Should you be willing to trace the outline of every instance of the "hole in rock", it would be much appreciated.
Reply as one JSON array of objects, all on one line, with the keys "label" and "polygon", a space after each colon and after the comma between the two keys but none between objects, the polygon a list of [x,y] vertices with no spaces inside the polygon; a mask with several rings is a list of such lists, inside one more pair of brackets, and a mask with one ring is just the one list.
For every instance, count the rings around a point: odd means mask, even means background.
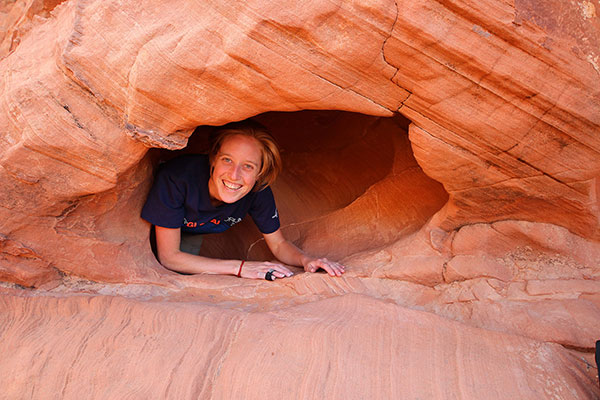
[{"label": "hole in rock", "polygon": [[[310,254],[340,260],[349,255],[384,246],[416,231],[447,202],[448,196],[441,184],[426,176],[414,158],[407,132],[410,121],[399,114],[391,118],[377,117],[342,111],[301,111],[297,112],[270,112],[253,117],[269,129],[281,147],[284,169],[272,187],[278,207],[282,230],[285,236]],[[247,218],[224,233],[206,235],[203,242],[201,254],[209,257],[257,260],[273,258],[251,218]],[[202,127],[196,129],[185,149],[177,151],[160,150],[160,159],[165,160],[183,153],[207,153],[209,134],[214,127]]]}]

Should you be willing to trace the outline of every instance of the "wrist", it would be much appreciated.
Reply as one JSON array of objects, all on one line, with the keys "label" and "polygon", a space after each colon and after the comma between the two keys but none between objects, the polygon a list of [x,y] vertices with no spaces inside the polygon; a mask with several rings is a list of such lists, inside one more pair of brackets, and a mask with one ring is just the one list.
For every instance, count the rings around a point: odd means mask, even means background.
[{"label": "wrist", "polygon": [[241,260],[241,262],[238,268],[236,275],[237,277],[241,277],[242,270],[245,262],[245,260]]},{"label": "wrist", "polygon": [[305,269],[312,260],[312,258],[305,254],[302,254],[300,260],[302,268],[303,266]]}]

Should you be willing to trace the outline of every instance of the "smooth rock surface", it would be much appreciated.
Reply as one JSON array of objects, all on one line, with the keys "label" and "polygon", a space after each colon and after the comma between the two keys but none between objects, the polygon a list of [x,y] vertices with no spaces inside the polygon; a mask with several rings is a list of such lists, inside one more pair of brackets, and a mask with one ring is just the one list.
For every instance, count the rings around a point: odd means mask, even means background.
[{"label": "smooth rock surface", "polygon": [[9,398],[210,398],[219,399],[344,398],[353,399],[376,398],[449,398],[532,399],[545,398],[582,399],[600,395],[585,371],[585,364],[558,345],[537,342],[521,337],[477,329],[433,315],[360,295],[346,295],[272,312],[246,312],[199,302],[181,303],[132,300],[120,297],[82,295],[65,297],[39,296],[30,297],[4,292],[0,300],[3,308],[11,311],[0,314],[0,334],[5,338],[27,338],[31,340],[3,340],[0,345],[3,356],[0,373],[3,395]]},{"label": "smooth rock surface", "polygon": [[[197,125],[216,125],[268,111],[314,109],[345,110],[386,117],[398,112],[410,119],[409,140],[420,170],[443,185],[449,199],[432,220],[430,228],[451,233],[465,224],[517,220],[555,224],[589,240],[599,241],[600,140],[597,135],[600,111],[600,91],[597,46],[599,27],[596,3],[587,1],[565,6],[553,3],[543,7],[524,0],[515,2],[393,2],[388,0],[302,4],[291,1],[268,6],[259,1],[222,3],[91,1],[8,3],[3,7],[5,28],[0,117],[7,129],[0,143],[1,220],[0,232],[16,251],[1,261],[4,279],[31,287],[57,280],[65,273],[101,281],[154,281],[165,279],[148,249],[144,222],[127,218],[137,214],[151,180],[150,158],[144,157],[148,147],[182,148]],[[428,189],[409,192],[421,184],[408,177],[396,182],[375,163],[370,180],[351,184],[373,186],[363,197],[328,204],[328,217],[299,232],[290,232],[298,242],[338,258],[379,247],[412,233],[438,202]],[[417,211],[411,220],[393,220],[399,209],[392,200],[405,194],[410,202],[427,204],[428,212]],[[289,215],[304,215],[296,193],[281,194],[279,204],[290,204]],[[351,227],[371,218],[382,230],[337,229],[343,214]],[[436,257],[416,280],[431,281]],[[304,136],[311,118],[300,120],[293,137]],[[289,168],[288,182],[282,178],[281,187],[293,184],[295,171]],[[288,153],[289,166],[300,169],[298,157]],[[337,249],[328,237],[342,236],[344,244]],[[326,145],[332,164],[344,162]],[[344,185],[341,176],[332,187],[333,197]],[[359,146],[375,146],[368,142],[356,144],[355,155],[366,151]],[[318,172],[320,163],[304,165]],[[274,130],[287,126],[278,119]],[[395,276],[406,275],[399,265]]]},{"label": "smooth rock surface", "polygon": [[[126,398],[285,398],[292,392],[299,398],[598,398],[597,371],[586,362],[600,329],[600,1],[398,0],[278,2],[244,1],[17,0],[0,4],[0,125],[0,282],[1,385],[9,398],[87,397]],[[158,162],[180,152],[203,151],[212,126],[255,116],[273,131],[284,151],[285,171],[274,186],[285,235],[310,252],[344,261],[348,268],[344,278],[302,274],[277,282],[252,282],[224,276],[182,276],[166,270],[153,258],[148,241],[150,226],[138,217]],[[255,227],[247,223],[205,241],[205,256],[260,259],[271,257]],[[284,370],[287,375],[270,388],[268,379]]]}]

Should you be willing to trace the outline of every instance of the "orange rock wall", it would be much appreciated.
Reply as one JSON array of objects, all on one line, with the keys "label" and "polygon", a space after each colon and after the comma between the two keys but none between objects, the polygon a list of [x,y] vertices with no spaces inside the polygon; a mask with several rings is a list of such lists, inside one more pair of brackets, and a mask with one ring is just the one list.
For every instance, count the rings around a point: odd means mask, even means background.
[{"label": "orange rock wall", "polygon": [[[522,337],[470,328],[434,315],[357,295],[338,297],[270,313],[251,313],[206,305],[147,302],[108,296],[74,296],[65,301],[51,297],[31,298],[5,293],[0,299],[2,308],[12,310],[1,315],[0,332],[4,338],[35,337],[40,339],[27,345],[22,341],[3,340],[0,345],[4,360],[12,360],[0,364],[0,383],[7,398],[76,398],[83,395],[95,398],[212,398],[216,399],[347,398],[351,399],[416,397],[442,399],[459,395],[465,398],[521,398],[554,397],[567,399],[590,398],[598,394],[576,357],[558,345],[541,343]],[[405,341],[416,343],[417,347],[405,347]],[[24,376],[29,377],[27,387],[22,386]],[[504,386],[493,385],[499,381],[511,383]],[[60,336],[46,335],[56,331],[63,332]]]},{"label": "orange rock wall", "polygon": [[[449,233],[467,223],[518,220],[556,224],[597,242],[599,236],[598,183],[600,167],[597,138],[599,93],[596,46],[598,21],[594,2],[584,2],[574,8],[535,8],[531,3],[407,2],[376,1],[358,4],[343,2],[310,6],[288,3],[266,7],[259,2],[193,5],[189,3],[65,2],[18,3],[5,7],[6,29],[1,118],[8,130],[2,141],[2,244],[7,256],[1,267],[4,279],[30,286],[73,273],[90,279],[116,281],[151,280],[161,273],[148,251],[141,222],[131,220],[131,228],[114,229],[136,213],[149,179],[148,161],[141,161],[148,147],[182,148],[196,125],[215,125],[273,110],[339,109],[386,117],[398,112],[410,119],[409,136],[415,158],[425,173],[442,184],[450,198],[431,224]],[[298,241],[338,257],[380,246],[415,228],[402,220],[376,232],[371,244],[353,228],[343,235],[349,242],[335,251],[319,236],[336,223],[313,224],[311,232],[290,232]],[[107,204],[106,196],[125,217],[108,216],[104,223],[97,221],[103,210],[86,207],[95,203]],[[376,214],[376,207],[355,204],[353,214]],[[135,203],[121,197],[139,187]],[[56,222],[67,226],[84,225],[86,229],[63,231]],[[383,185],[396,186],[381,177],[381,193],[391,193]],[[65,256],[69,252],[79,254],[84,263]],[[555,25],[556,13],[570,16]],[[67,243],[72,252],[59,249],[59,243]],[[142,255],[123,264],[130,253]],[[286,215],[303,214],[300,206]],[[295,203],[293,197],[280,203]]]},{"label": "orange rock wall", "polygon": [[[379,118],[344,112],[322,111],[304,111],[296,113],[267,113],[256,118],[272,131],[282,150],[285,168],[273,187],[278,204],[283,233],[309,252],[336,259],[340,259],[359,252],[388,245],[409,234],[418,231],[449,199],[442,186],[424,174],[414,158],[407,135],[408,121],[400,116],[393,118]],[[209,235],[204,246],[205,254],[222,258],[233,257],[255,259],[273,258],[254,224],[249,220],[222,235]],[[206,145],[191,143],[185,152],[202,152]]]},{"label": "orange rock wall", "polygon": [[[467,0],[277,2],[67,0],[55,1],[29,0],[0,4],[0,124],[0,268],[4,309],[0,316],[7,360],[3,374],[13,397],[78,397],[85,389],[76,382],[96,379],[70,365],[94,365],[92,350],[106,354],[105,369],[131,359],[114,352],[120,324],[138,326],[160,314],[161,322],[149,331],[126,330],[134,350],[150,346],[146,373],[129,368],[135,381],[167,363],[172,385],[151,387],[166,397],[265,398],[263,376],[249,364],[247,382],[232,365],[249,354],[261,367],[279,370],[281,361],[269,358],[260,337],[290,336],[289,346],[299,346],[295,330],[325,332],[325,346],[315,339],[295,353],[281,343],[285,360],[300,370],[313,361],[305,354],[325,354],[311,373],[316,377],[346,366],[350,371],[337,385],[308,389],[300,378],[289,380],[299,397],[400,397],[410,395],[441,399],[457,393],[466,398],[480,398],[484,355],[496,354],[493,371],[503,373],[491,382],[486,397],[503,398],[509,389],[515,398],[595,398],[588,379],[594,372],[583,363],[600,331],[600,65],[600,1],[558,2]],[[149,225],[138,217],[158,161],[182,152],[203,150],[209,127],[254,116],[271,129],[284,149],[285,171],[274,187],[285,234],[308,251],[342,260],[349,268],[343,279],[303,274],[279,283],[243,282],[234,277],[180,276],[158,265],[148,245]],[[223,372],[204,386],[188,386],[192,375],[178,377],[179,359],[167,350],[184,339],[192,347],[211,342],[221,357]],[[203,252],[216,257],[270,258],[253,224],[244,224],[224,235],[207,238]],[[418,360],[405,370],[396,370],[399,361],[415,356],[411,349],[437,371],[448,357],[458,366],[437,386],[411,386],[411,376],[422,375]],[[216,307],[218,330],[241,322],[243,337],[204,337],[187,324],[188,314],[212,313]],[[73,355],[58,354],[65,316],[73,324],[105,326],[98,334],[84,328],[67,336],[81,351]],[[361,361],[378,371],[392,371],[386,387],[378,388],[361,373]],[[370,352],[356,352],[355,337],[373,337],[370,324],[396,333],[368,343]],[[91,390],[98,395],[129,396],[127,385],[106,393],[107,371]],[[182,355],[185,365],[209,371],[213,361]],[[160,329],[170,324],[187,326],[181,334],[158,339]],[[162,319],[165,311],[184,307],[173,323]],[[20,380],[32,364],[33,386]],[[467,353],[447,352],[433,340]],[[30,361],[41,354],[49,369]],[[558,344],[580,351],[576,358]],[[99,306],[87,312],[87,297]],[[477,351],[460,345],[476,341]],[[296,326],[305,317],[314,325]],[[139,340],[140,332],[156,340]],[[339,338],[326,332],[345,331]]]}]

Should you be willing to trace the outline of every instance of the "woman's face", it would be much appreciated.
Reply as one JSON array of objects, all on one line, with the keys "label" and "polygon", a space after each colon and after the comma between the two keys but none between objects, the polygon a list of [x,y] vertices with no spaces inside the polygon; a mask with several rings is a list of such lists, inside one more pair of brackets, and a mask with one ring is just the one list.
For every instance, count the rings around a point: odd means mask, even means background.
[{"label": "woman's face", "polygon": [[261,146],[259,142],[254,138],[243,135],[233,135],[224,139],[219,151],[212,163],[213,170],[208,185],[211,198],[215,200],[227,203],[232,203],[240,199],[250,192],[254,186],[259,172],[261,168],[262,161]]}]

